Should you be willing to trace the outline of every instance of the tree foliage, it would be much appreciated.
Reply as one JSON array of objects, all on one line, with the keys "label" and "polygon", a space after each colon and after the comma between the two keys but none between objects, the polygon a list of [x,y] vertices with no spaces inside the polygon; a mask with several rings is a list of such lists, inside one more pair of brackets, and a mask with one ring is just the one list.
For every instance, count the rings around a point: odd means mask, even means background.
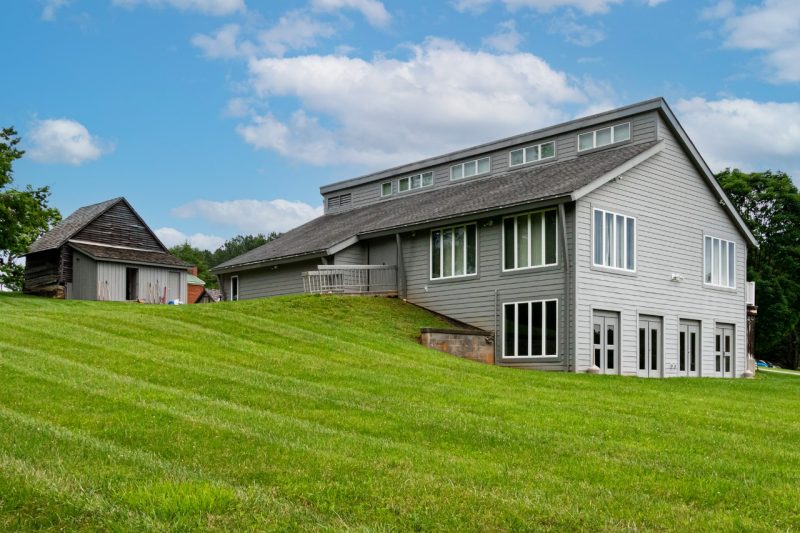
[{"label": "tree foliage", "polygon": [[24,277],[24,267],[16,261],[26,253],[33,242],[61,219],[58,209],[48,207],[50,192],[49,187],[35,188],[28,186],[21,190],[12,188],[13,178],[13,163],[24,155],[24,151],[17,148],[20,139],[13,127],[0,129],[0,284],[15,290],[21,290]]},{"label": "tree foliage", "polygon": [[737,208],[759,243],[759,249],[751,249],[748,255],[748,279],[756,282],[756,303],[758,307],[758,317],[756,325],[756,355],[797,368],[800,364],[800,193],[788,175],[779,171],[745,173],[737,169],[727,169],[716,176],[718,181]]},{"label": "tree foliage", "polygon": [[183,260],[198,267],[198,276],[205,281],[208,288],[217,288],[216,276],[209,272],[211,268],[269,242],[278,237],[278,233],[272,232],[267,235],[262,234],[252,235],[238,235],[227,240],[216,251],[203,250],[192,246],[187,242],[170,248],[171,253]]}]

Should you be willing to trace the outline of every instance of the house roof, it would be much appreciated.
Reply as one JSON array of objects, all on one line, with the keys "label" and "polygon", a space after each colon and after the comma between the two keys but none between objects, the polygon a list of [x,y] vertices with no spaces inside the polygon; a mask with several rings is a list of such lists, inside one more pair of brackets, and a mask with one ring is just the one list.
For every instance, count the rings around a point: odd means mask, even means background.
[{"label": "house roof", "polygon": [[49,231],[34,242],[29,248],[28,253],[34,253],[59,248],[64,244],[75,234],[81,230],[103,213],[124,199],[120,197],[79,208],[69,216],[63,219]]},{"label": "house roof", "polygon": [[93,259],[102,261],[132,263],[147,265],[166,266],[176,267],[182,269],[189,266],[187,263],[168,253],[164,252],[137,249],[126,247],[112,246],[92,243],[69,241],[69,246],[87,255]]},{"label": "house roof", "polygon": [[187,274],[187,284],[194,285],[205,285],[205,283],[203,280],[196,276],[191,274]]},{"label": "house roof", "polygon": [[646,143],[630,144],[564,161],[515,169],[488,177],[414,194],[405,195],[340,213],[326,214],[292,230],[264,245],[215,267],[212,271],[220,272],[245,266],[317,255],[329,255],[364,236],[465,216],[480,214],[557,198],[576,199],[575,195],[598,183],[602,184],[656,153],[661,147],[661,142],[654,141]]}]

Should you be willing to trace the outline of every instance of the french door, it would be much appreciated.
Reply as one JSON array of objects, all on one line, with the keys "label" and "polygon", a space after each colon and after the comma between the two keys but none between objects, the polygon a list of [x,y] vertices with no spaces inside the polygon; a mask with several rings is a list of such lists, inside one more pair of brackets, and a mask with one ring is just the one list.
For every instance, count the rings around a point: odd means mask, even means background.
[{"label": "french door", "polygon": [[721,377],[733,377],[734,373],[734,363],[733,359],[734,341],[734,326],[718,324],[716,328],[715,337],[715,375]]},{"label": "french door", "polygon": [[661,377],[662,365],[662,326],[660,318],[641,315],[639,319],[638,346],[638,370],[637,374],[642,377]]},{"label": "french door", "polygon": [[681,320],[679,326],[678,372],[680,376],[691,377],[695,377],[700,375],[700,329],[699,323],[693,321]]},{"label": "french door", "polygon": [[619,315],[615,313],[596,311],[593,314],[593,364],[599,368],[602,373],[619,373],[619,351],[618,347],[619,339]]}]

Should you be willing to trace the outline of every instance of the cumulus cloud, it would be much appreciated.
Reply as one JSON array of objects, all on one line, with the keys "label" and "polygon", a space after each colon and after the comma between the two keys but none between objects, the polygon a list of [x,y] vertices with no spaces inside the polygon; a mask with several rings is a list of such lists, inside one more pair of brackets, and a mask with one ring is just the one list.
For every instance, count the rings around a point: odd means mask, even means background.
[{"label": "cumulus cloud", "polygon": [[359,11],[370,24],[377,27],[386,27],[391,21],[391,16],[381,1],[375,0],[312,0],[311,4],[314,9],[322,11],[334,11],[347,9]]},{"label": "cumulus cloud", "polygon": [[759,102],[748,99],[731,99],[709,100],[702,98],[679,100],[675,107],[679,119],[713,171],[718,171],[728,167],[736,167],[746,170],[780,169],[793,174],[796,179],[800,170],[800,103]]},{"label": "cumulus cloud", "polygon": [[230,24],[219,28],[213,35],[197,34],[191,38],[191,43],[202,51],[205,56],[209,58],[232,58],[240,56],[243,53],[238,42],[240,30],[240,26],[236,24]]},{"label": "cumulus cloud", "polygon": [[759,5],[738,10],[730,0],[724,0],[702,12],[702,17],[721,19],[725,47],[762,52],[769,79],[779,82],[800,82],[800,5],[797,0],[765,0]]},{"label": "cumulus cloud", "polygon": [[355,163],[382,167],[495,138],[544,126],[570,117],[564,106],[588,104],[586,83],[570,79],[565,73],[553,69],[541,58],[529,53],[497,54],[470,50],[450,41],[431,39],[412,48],[408,59],[377,57],[370,60],[330,55],[310,55],[286,58],[263,58],[249,60],[250,85],[257,98],[288,97],[298,99],[301,107],[289,116],[254,115],[249,123],[239,124],[238,133],[255,148],[269,149],[312,164]]},{"label": "cumulus cloud", "polygon": [[555,18],[550,22],[549,29],[549,33],[561,34],[565,39],[569,43],[584,47],[592,46],[604,40],[606,35],[601,28],[593,27],[578,22],[574,13],[572,10],[568,10],[564,15]]},{"label": "cumulus cloud", "polygon": [[142,4],[154,7],[172,7],[182,11],[194,11],[210,15],[218,16],[229,15],[238,12],[243,12],[246,8],[244,0],[113,0],[113,4],[119,6],[129,8],[133,8]]},{"label": "cumulus cloud", "polygon": [[37,120],[28,134],[27,139],[29,143],[28,154],[32,160],[45,163],[64,163],[72,165],[79,165],[85,162],[95,160],[113,150],[113,145],[105,142],[90,133],[86,127],[77,121],[64,118],[60,119],[53,119]]},{"label": "cumulus cloud", "polygon": [[524,38],[517,30],[515,21],[513,19],[502,22],[498,25],[498,29],[496,33],[483,39],[484,45],[503,53],[512,53],[517,51]]},{"label": "cumulus cloud", "polygon": [[203,233],[186,234],[175,228],[171,227],[162,227],[154,231],[158,237],[168,248],[188,242],[193,247],[205,250],[215,251],[224,243],[225,239],[219,236],[203,234]]},{"label": "cumulus cloud", "polygon": [[53,21],[56,19],[57,11],[61,8],[69,4],[71,0],[45,0],[41,18],[46,21]]},{"label": "cumulus cloud", "polygon": [[199,218],[218,224],[235,228],[246,233],[262,233],[267,234],[272,231],[283,232],[295,227],[323,214],[322,206],[314,207],[303,202],[280,199],[266,200],[241,199],[225,201],[195,200],[172,210],[172,215],[182,219]]}]

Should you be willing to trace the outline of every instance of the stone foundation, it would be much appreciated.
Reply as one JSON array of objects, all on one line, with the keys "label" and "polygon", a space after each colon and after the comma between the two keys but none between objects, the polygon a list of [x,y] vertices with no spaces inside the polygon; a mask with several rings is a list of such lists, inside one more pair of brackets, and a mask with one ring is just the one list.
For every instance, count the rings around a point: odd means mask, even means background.
[{"label": "stone foundation", "polygon": [[463,358],[487,364],[494,364],[494,339],[492,334],[483,330],[422,328],[420,342],[424,346]]}]

